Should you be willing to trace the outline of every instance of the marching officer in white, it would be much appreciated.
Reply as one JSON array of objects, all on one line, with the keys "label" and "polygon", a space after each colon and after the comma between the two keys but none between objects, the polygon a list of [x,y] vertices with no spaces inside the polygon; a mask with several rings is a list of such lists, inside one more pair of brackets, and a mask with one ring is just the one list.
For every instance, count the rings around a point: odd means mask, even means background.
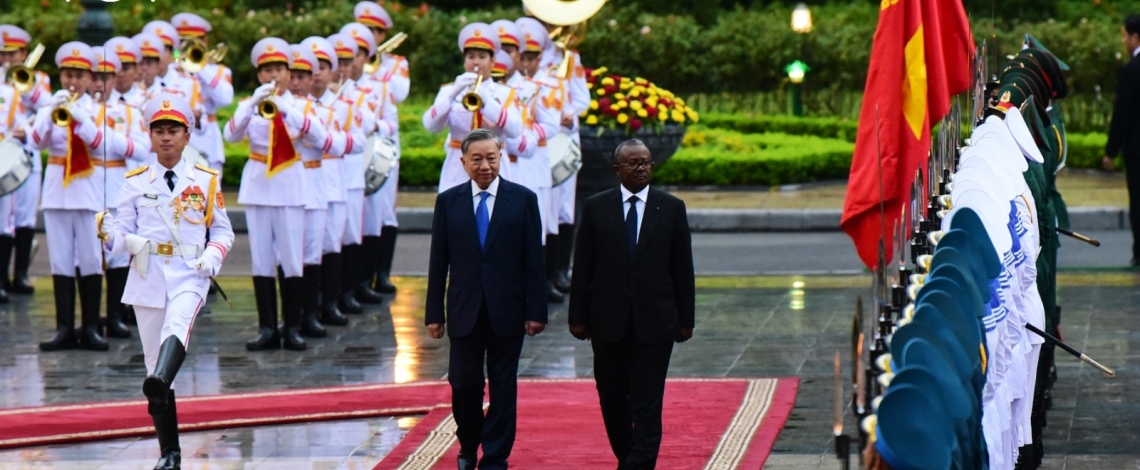
[{"label": "marching officer in white", "polygon": [[[442,86],[433,104],[423,115],[422,120],[426,129],[434,133],[449,128],[448,141],[445,145],[446,156],[440,176],[439,187],[440,192],[467,181],[470,177],[465,173],[460,161],[462,141],[471,130],[478,128],[488,128],[503,140],[520,137],[522,130],[522,122],[518,107],[511,104],[515,97],[511,87],[494,83],[490,78],[495,53],[500,49],[499,37],[495,30],[485,23],[470,23],[461,30],[458,39],[458,47],[464,55],[465,73],[458,76],[455,82]],[[468,93],[478,95],[479,107],[471,111],[464,106],[464,98]],[[480,76],[478,91],[474,89]]]},{"label": "marching officer in white", "polygon": [[[103,174],[104,154],[123,154],[129,141],[124,135],[113,132],[104,133],[92,115],[94,104],[87,92],[92,80],[92,72],[96,65],[95,53],[88,45],[77,42],[70,42],[60,47],[55,56],[63,89],[55,93],[52,104],[41,108],[35,117],[30,138],[35,149],[49,149],[48,167],[45,172],[42,199],[55,296],[57,329],[52,339],[39,345],[42,350],[49,351],[79,347],[91,350],[107,350],[108,346],[99,329],[100,298],[102,291],[102,255],[96,235],[95,213],[103,210],[104,193]],[[74,328],[76,282],[77,275],[83,328],[77,335]]]},{"label": "marching officer in white", "polygon": [[[235,143],[248,139],[250,157],[243,170],[238,202],[245,206],[250,241],[254,285],[258,308],[259,332],[257,337],[246,344],[248,350],[276,349],[303,350],[307,347],[300,333],[303,311],[300,295],[303,291],[302,267],[306,182],[300,147],[306,145],[323,148],[328,134],[314,112],[288,91],[292,55],[290,45],[280,38],[265,38],[256,43],[250,56],[262,86],[256,89],[252,97],[241,102],[224,130],[225,140]],[[284,331],[279,333],[277,322],[275,276],[278,264],[283,269],[282,312]],[[271,106],[275,111],[261,112]]]},{"label": "marching officer in white", "polygon": [[[177,74],[184,78],[184,82],[190,85],[190,107],[200,111],[205,133],[192,135],[191,145],[206,157],[210,167],[222,174],[225,158],[221,128],[217,121],[217,110],[228,106],[233,102],[234,96],[231,71],[223,65],[210,63],[194,74],[183,71],[175,63],[166,74]],[[207,34],[213,29],[209,22],[200,16],[193,13],[180,13],[173,16],[171,20],[182,40],[198,40],[208,46]]]},{"label": "marching officer in white", "polygon": [[[42,160],[36,157],[36,150],[30,140],[26,140],[25,150],[31,157],[33,168],[26,182],[13,193],[13,212],[15,256],[12,277],[9,284],[6,258],[12,251],[8,239],[0,235],[0,260],[4,270],[0,284],[5,285],[8,293],[31,294],[35,292],[28,275],[35,238],[35,230],[41,193],[42,175]],[[23,63],[27,57],[31,36],[24,30],[14,25],[0,25],[0,64],[13,65]],[[21,94],[21,101],[26,118],[30,121],[40,109],[50,105],[52,101],[51,82],[49,74],[36,70],[33,88]],[[6,79],[6,74],[2,74],[0,80]]]},{"label": "marching officer in white", "polygon": [[[105,203],[113,214],[127,173],[127,161],[132,160],[136,162],[136,167],[146,163],[150,150],[150,141],[142,114],[140,110],[117,99],[115,89],[117,74],[121,66],[118,55],[102,46],[92,47],[96,60],[96,65],[91,86],[88,91],[96,103],[95,121],[107,135],[118,134],[126,137],[126,146],[123,152],[103,152],[104,185]],[[124,289],[127,282],[129,254],[123,253],[116,256],[105,256],[107,300],[106,318],[104,322],[107,336],[115,338],[129,338],[131,333],[124,322],[126,307],[121,300]],[[112,140],[104,138],[104,146]]]},{"label": "marching officer in white", "polygon": [[[346,154],[359,154],[363,152],[366,139],[362,127],[354,124],[357,119],[363,124],[363,115],[353,112],[351,103],[341,98],[352,86],[342,81],[341,58],[345,60],[349,69],[357,47],[351,39],[338,34],[338,47],[327,39],[317,36],[306,38],[301,44],[310,48],[316,57],[319,69],[314,71],[310,92],[317,98],[321,106],[320,114],[326,129],[331,133],[338,133],[344,136],[345,144],[344,153],[327,152],[323,155],[322,168],[328,206],[324,227],[323,246],[320,267],[321,302],[319,318],[322,324],[342,326],[349,323],[337,306],[342,293],[343,259],[341,252],[347,224],[346,202],[348,174],[344,167]],[[333,81],[339,84],[336,92],[329,89]]]},{"label": "marching officer in white", "polygon": [[120,36],[111,38],[103,46],[106,50],[115,53],[120,61],[121,67],[116,76],[113,100],[121,101],[140,110],[141,116],[141,107],[145,102],[145,90],[137,85],[141,78],[141,72],[142,51],[138,44],[130,38]]},{"label": "marching officer in white", "polygon": [[156,162],[132,171],[126,176],[116,214],[104,216],[99,237],[112,257],[131,256],[133,260],[122,301],[135,307],[147,373],[143,388],[159,442],[161,457],[154,469],[180,469],[181,457],[177,423],[177,411],[173,383],[186,355],[194,320],[206,297],[211,277],[217,275],[233,241],[233,232],[226,212],[218,174],[206,166],[194,166],[180,157],[196,124],[188,104],[181,96],[162,94],[148,102],[146,114],[149,125],[151,146],[156,153]]},{"label": "marching officer in white", "polygon": [[[372,242],[377,244],[378,256],[378,263],[375,269],[373,291],[383,294],[395,294],[396,288],[389,279],[398,235],[398,220],[396,214],[399,174],[398,160],[393,166],[384,184],[380,189],[375,202],[384,209],[379,211],[382,228],[378,239]],[[383,105],[395,108],[407,98],[410,88],[409,63],[405,57],[387,52],[382,52],[380,66],[372,75],[373,81],[379,83],[391,98],[391,102]],[[384,8],[374,2],[362,1],[355,6],[354,13],[358,23],[365,25],[373,34],[377,48],[387,40],[387,30],[393,26],[393,21]],[[399,148],[398,119],[395,123],[397,130],[392,138],[396,143],[397,153]],[[372,273],[365,273],[364,278],[369,279],[374,278]],[[365,235],[366,251],[369,244],[368,235]]]}]

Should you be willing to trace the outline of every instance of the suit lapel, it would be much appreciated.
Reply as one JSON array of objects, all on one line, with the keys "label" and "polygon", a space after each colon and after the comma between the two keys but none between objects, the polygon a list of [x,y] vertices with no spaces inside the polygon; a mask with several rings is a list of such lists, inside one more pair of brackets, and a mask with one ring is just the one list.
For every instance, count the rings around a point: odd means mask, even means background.
[{"label": "suit lapel", "polygon": [[628,237],[626,230],[624,204],[620,188],[614,188],[609,199],[609,206],[613,208],[606,211],[607,217],[612,219],[611,223],[618,233],[614,238],[621,240],[617,242],[623,246],[624,253],[631,253],[631,247],[629,246]]},{"label": "suit lapel", "polygon": [[660,202],[652,189],[647,194],[644,208],[643,217],[638,235],[637,245],[633,259],[636,261],[641,255],[645,251],[645,247],[649,240],[655,232],[654,229],[660,217]]},{"label": "suit lapel", "polygon": [[509,203],[512,192],[510,186],[506,184],[506,180],[500,180],[498,193],[495,197],[495,209],[491,214],[488,230],[483,252],[486,253],[486,248],[489,248],[503,223],[503,221],[508,215]]}]

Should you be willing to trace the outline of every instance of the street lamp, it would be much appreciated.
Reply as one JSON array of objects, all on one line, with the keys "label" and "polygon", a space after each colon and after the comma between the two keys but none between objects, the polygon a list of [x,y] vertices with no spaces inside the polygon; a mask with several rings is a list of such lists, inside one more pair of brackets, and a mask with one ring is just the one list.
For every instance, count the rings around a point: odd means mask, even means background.
[{"label": "street lamp", "polygon": [[789,95],[791,112],[792,116],[803,117],[803,112],[802,85],[807,72],[811,69],[806,64],[799,60],[797,60],[785,67],[785,71],[791,84],[789,91]]},{"label": "street lamp", "polygon": [[113,36],[113,21],[111,15],[105,10],[106,6],[103,0],[81,0],[84,10],[80,16],[77,23],[77,31],[80,40],[89,45],[100,45],[104,43]]},{"label": "street lamp", "polygon": [[811,12],[807,5],[801,2],[794,7],[791,20],[791,27],[796,33],[805,34],[810,33],[812,29],[812,19]]}]

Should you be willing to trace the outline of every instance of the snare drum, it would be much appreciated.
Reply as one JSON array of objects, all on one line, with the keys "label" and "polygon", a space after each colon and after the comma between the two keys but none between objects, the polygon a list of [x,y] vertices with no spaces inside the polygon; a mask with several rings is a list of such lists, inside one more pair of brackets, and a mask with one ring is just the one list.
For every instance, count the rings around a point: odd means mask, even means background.
[{"label": "snare drum", "polygon": [[33,160],[15,140],[9,139],[0,142],[0,197],[13,193],[27,181],[33,170]]},{"label": "snare drum", "polygon": [[371,153],[366,160],[365,175],[365,195],[371,195],[378,191],[388,179],[391,171],[397,163],[399,158],[399,150],[396,143],[392,139],[371,135],[366,143],[365,149]]},{"label": "snare drum", "polygon": [[183,150],[182,157],[189,164],[193,166],[200,165],[204,166],[208,168],[209,164],[208,160],[196,149],[190,145],[186,145]]},{"label": "snare drum", "polygon": [[547,147],[549,152],[552,178],[552,185],[557,186],[563,183],[575,174],[582,166],[582,159],[580,146],[571,139],[569,135],[565,134],[558,134],[551,138],[547,139]]}]

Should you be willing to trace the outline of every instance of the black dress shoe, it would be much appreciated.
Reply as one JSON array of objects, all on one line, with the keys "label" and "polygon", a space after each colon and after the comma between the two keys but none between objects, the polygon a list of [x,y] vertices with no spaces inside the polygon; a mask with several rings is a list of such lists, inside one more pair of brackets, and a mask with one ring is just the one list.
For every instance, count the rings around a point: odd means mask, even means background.
[{"label": "black dress shoe", "polygon": [[75,278],[69,276],[53,275],[53,287],[55,300],[57,328],[51,339],[38,345],[42,351],[54,351],[78,348],[78,339],[74,328],[75,316],[75,293],[76,287]]},{"label": "black dress shoe", "polygon": [[327,331],[318,319],[318,313],[314,312],[312,313],[305,313],[301,326],[300,335],[304,337],[318,338],[327,337]]},{"label": "black dress shoe", "polygon": [[301,335],[300,328],[294,327],[289,327],[284,329],[282,336],[283,347],[287,350],[296,351],[302,351],[306,349],[307,345]]},{"label": "black dress shoe", "polygon": [[476,470],[477,461],[475,457],[461,454],[457,459],[458,469],[461,470]]},{"label": "black dress shoe", "polygon": [[340,311],[345,314],[359,314],[363,312],[363,308],[355,297],[354,292],[351,291],[345,292],[340,296],[340,300],[337,306]]},{"label": "black dress shoe", "polygon": [[281,348],[281,340],[277,325],[277,297],[275,285],[275,279],[271,277],[253,276],[256,306],[258,311],[259,327],[258,335],[252,340],[246,343],[246,350],[253,351],[273,350]]},{"label": "black dress shoe", "polygon": [[560,304],[565,301],[565,297],[563,293],[558,290],[555,286],[553,282],[547,282],[546,289],[549,303],[555,303]]},{"label": "black dress shoe", "polygon": [[566,271],[558,271],[555,281],[555,287],[561,292],[565,293],[569,293],[571,289],[571,283],[569,273]]}]

